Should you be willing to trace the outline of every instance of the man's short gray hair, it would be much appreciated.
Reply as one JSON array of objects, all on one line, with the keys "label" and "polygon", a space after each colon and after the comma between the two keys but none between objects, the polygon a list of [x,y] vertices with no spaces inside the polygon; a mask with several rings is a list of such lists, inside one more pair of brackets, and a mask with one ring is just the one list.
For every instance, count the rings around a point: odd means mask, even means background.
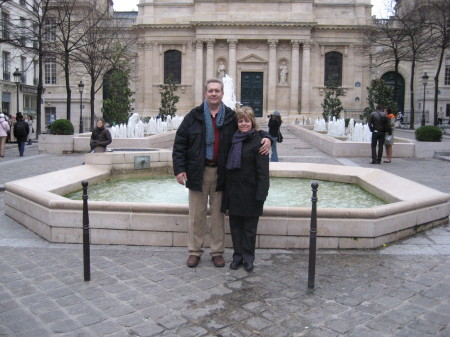
[{"label": "man's short gray hair", "polygon": [[204,85],[205,91],[206,91],[209,84],[212,83],[216,83],[220,84],[221,88],[221,91],[224,92],[224,85],[222,80],[217,78],[213,78],[206,80],[206,81]]}]

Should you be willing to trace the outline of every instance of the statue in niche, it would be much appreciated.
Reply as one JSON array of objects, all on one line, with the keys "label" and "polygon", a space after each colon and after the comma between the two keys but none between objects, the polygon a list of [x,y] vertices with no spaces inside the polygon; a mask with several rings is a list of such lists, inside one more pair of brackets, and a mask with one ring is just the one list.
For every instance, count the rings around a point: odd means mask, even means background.
[{"label": "statue in niche", "polygon": [[282,64],[279,69],[279,84],[285,85],[289,82],[287,82],[288,76],[288,68],[286,64],[286,62],[282,62]]},{"label": "statue in niche", "polygon": [[224,79],[226,69],[224,64],[221,60],[217,70],[218,78],[222,79],[223,77]]}]

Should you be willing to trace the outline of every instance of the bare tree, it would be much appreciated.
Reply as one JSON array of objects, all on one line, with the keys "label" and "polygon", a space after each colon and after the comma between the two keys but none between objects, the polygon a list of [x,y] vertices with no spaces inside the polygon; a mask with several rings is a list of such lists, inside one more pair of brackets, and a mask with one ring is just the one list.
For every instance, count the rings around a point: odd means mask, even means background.
[{"label": "bare tree", "polygon": [[63,68],[64,74],[67,98],[66,108],[67,112],[67,119],[71,120],[71,99],[72,95],[70,77],[73,64],[72,54],[84,46],[84,38],[91,30],[96,29],[97,24],[102,20],[102,17],[97,17],[97,21],[89,21],[89,26],[84,20],[87,14],[97,6],[99,2],[94,2],[70,0],[58,0],[53,8],[51,12],[54,17],[57,29],[56,40],[53,44],[52,49],[56,59]]},{"label": "bare tree", "polygon": [[439,82],[439,78],[444,58],[445,52],[450,46],[450,0],[427,0],[427,8],[429,12],[429,21],[430,27],[434,32],[434,47],[439,50],[438,61],[438,66],[434,78],[435,87],[434,94],[434,125],[437,126],[438,114],[438,102]]},{"label": "bare tree", "polygon": [[395,100],[398,94],[398,75],[400,62],[405,60],[408,57],[409,51],[407,47],[407,37],[403,28],[395,18],[391,18],[387,19],[376,19],[373,26],[366,30],[366,43],[370,45],[371,56],[375,61],[375,66],[378,67],[387,64],[389,65],[394,64],[394,74],[395,72],[394,82],[393,99]]},{"label": "bare tree", "polygon": [[[84,22],[87,26],[86,33],[83,37],[81,47],[72,55],[73,59],[82,64],[89,75],[91,84],[90,91],[90,103],[91,109],[90,124],[92,129],[94,128],[95,98],[95,94],[102,88],[103,84],[101,78],[108,70],[117,66],[118,60],[128,60],[131,56],[129,50],[130,46],[135,44],[136,38],[132,36],[131,32],[122,26],[120,20],[110,17],[108,11],[104,11],[100,7],[92,10],[86,15]],[[95,24],[96,24],[96,29],[88,29]]]},{"label": "bare tree", "polygon": [[402,2],[403,7],[398,9],[396,13],[395,18],[401,26],[405,34],[406,47],[409,52],[406,59],[407,61],[411,62],[410,83],[410,108],[411,112],[410,125],[410,129],[414,129],[415,118],[414,117],[414,102],[415,98],[414,93],[414,85],[415,69],[418,62],[425,62],[430,60],[432,52],[431,46],[434,38],[434,33],[430,26],[428,18],[428,13],[422,6],[422,1],[412,1],[410,2]]},{"label": "bare tree", "polygon": [[[36,137],[41,133],[41,124],[42,114],[41,103],[43,91],[43,62],[46,54],[44,41],[50,29],[46,22],[48,16],[50,0],[27,0],[24,5],[24,9],[26,9],[28,14],[26,18],[19,18],[9,23],[8,40],[3,42],[7,42],[13,45],[24,54],[29,55],[34,60],[38,61],[37,79],[36,114],[36,119],[37,123],[36,130]],[[1,7],[7,6],[8,1],[2,1]]]}]

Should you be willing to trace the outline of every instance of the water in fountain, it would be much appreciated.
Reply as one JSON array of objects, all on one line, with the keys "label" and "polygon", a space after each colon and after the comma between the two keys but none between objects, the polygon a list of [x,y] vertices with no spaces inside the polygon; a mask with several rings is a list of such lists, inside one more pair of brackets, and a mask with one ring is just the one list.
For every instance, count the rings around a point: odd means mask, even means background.
[{"label": "water in fountain", "polygon": [[326,124],[324,119],[321,119],[317,118],[314,125],[314,131],[320,132],[322,131],[326,131]]},{"label": "water in fountain", "polygon": [[155,134],[159,134],[174,130],[178,128],[182,121],[184,117],[176,116],[172,117],[168,115],[165,121],[160,118],[150,118],[146,124],[142,121],[137,113],[133,113],[129,119],[127,125],[123,124],[118,125],[110,127],[110,131],[112,138],[141,138],[146,136],[144,135]]},{"label": "water in fountain", "polygon": [[328,125],[328,135],[334,137],[344,137],[345,135],[345,119],[341,118],[337,120],[336,119],[334,116],[329,122]]},{"label": "water in fountain", "polygon": [[[184,188],[177,183],[173,176],[153,176],[145,177],[114,178],[89,187],[89,199],[95,201],[130,202],[149,203],[187,204],[188,198],[187,193],[179,193]],[[320,181],[322,194],[319,207],[330,208],[364,208],[378,206],[386,203],[355,184],[344,183],[331,181]],[[266,206],[308,207],[310,203],[310,179],[292,178],[271,177],[269,194],[266,201]],[[82,200],[82,190],[65,195],[69,199]]]},{"label": "water in fountain", "polygon": [[222,80],[224,85],[224,95],[222,100],[225,105],[230,108],[234,110],[236,107],[236,103],[237,103],[235,94],[234,83],[232,77],[230,77],[227,73],[223,78]]},{"label": "water in fountain", "polygon": [[355,124],[353,119],[351,119],[349,123],[349,129],[348,140],[352,142],[371,142],[371,138],[372,134],[367,124],[357,123]]}]

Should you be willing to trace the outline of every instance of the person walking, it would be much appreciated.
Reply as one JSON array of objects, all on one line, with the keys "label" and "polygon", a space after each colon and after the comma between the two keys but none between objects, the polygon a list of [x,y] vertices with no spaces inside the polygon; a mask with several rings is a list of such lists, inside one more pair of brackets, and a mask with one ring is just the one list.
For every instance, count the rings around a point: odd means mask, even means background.
[{"label": "person walking", "polygon": [[280,111],[274,111],[274,113],[270,115],[269,116],[269,123],[268,121],[269,133],[270,135],[272,140],[271,151],[271,162],[278,162],[277,146],[277,142],[281,143],[282,139],[281,140],[281,135],[280,128],[282,123]]},{"label": "person walking", "polygon": [[385,140],[386,160],[382,161],[385,163],[391,163],[392,159],[393,148],[392,148],[394,141],[394,132],[396,120],[396,118],[391,109],[385,109],[384,111],[388,118],[391,130],[391,133],[385,136]]},{"label": "person walking", "polygon": [[16,117],[17,122],[14,124],[14,128],[13,129],[15,137],[17,140],[20,158],[24,155],[25,144],[28,138],[29,130],[30,132],[28,123],[24,120],[22,113],[19,112]]},{"label": "person walking", "polygon": [[91,152],[102,153],[100,152],[105,152],[107,145],[108,145],[112,142],[112,138],[110,133],[108,129],[106,127],[105,129],[105,124],[104,120],[101,118],[96,121],[96,128],[92,131],[90,143]]},{"label": "person walking", "polygon": [[0,157],[4,157],[5,153],[5,146],[8,135],[8,134],[10,131],[10,127],[8,122],[6,121],[5,116],[3,113],[0,113]]},{"label": "person walking", "polygon": [[30,132],[28,136],[28,145],[32,145],[32,140],[36,137],[34,129],[33,117],[30,115],[28,115],[26,120],[29,126]]},{"label": "person walking", "polygon": [[[380,164],[383,152],[383,149],[385,138],[386,133],[391,134],[390,124],[389,124],[387,116],[383,109],[382,105],[377,105],[376,110],[370,114],[368,120],[368,124],[369,128],[372,133],[371,145],[372,159],[371,164]],[[378,153],[376,152],[378,147]]]},{"label": "person walking", "polygon": [[[196,267],[204,251],[202,248],[205,240],[206,230],[207,207],[209,201],[211,219],[210,234],[210,253],[215,267],[225,267],[225,261],[223,257],[225,233],[224,226],[224,216],[220,210],[226,170],[225,166],[234,133],[237,128],[236,116],[234,111],[223,104],[224,88],[223,82],[219,79],[208,79],[205,84],[205,102],[190,111],[184,118],[176,133],[172,153],[174,174],[179,184],[185,185],[189,190],[189,210],[188,251],[189,255],[186,263],[188,267]],[[269,154],[270,139],[263,139],[264,144],[261,148],[262,154]]]},{"label": "person walking", "polygon": [[269,189],[269,157],[258,152],[261,145],[261,135],[257,132],[258,126],[252,108],[244,106],[236,111],[236,118],[238,122],[238,129],[234,135],[226,166],[226,179],[225,190],[223,194],[221,211],[224,213],[228,212],[230,223],[230,228],[234,252],[230,268],[236,270],[243,264],[246,271],[252,271],[254,267],[257,227]]}]

